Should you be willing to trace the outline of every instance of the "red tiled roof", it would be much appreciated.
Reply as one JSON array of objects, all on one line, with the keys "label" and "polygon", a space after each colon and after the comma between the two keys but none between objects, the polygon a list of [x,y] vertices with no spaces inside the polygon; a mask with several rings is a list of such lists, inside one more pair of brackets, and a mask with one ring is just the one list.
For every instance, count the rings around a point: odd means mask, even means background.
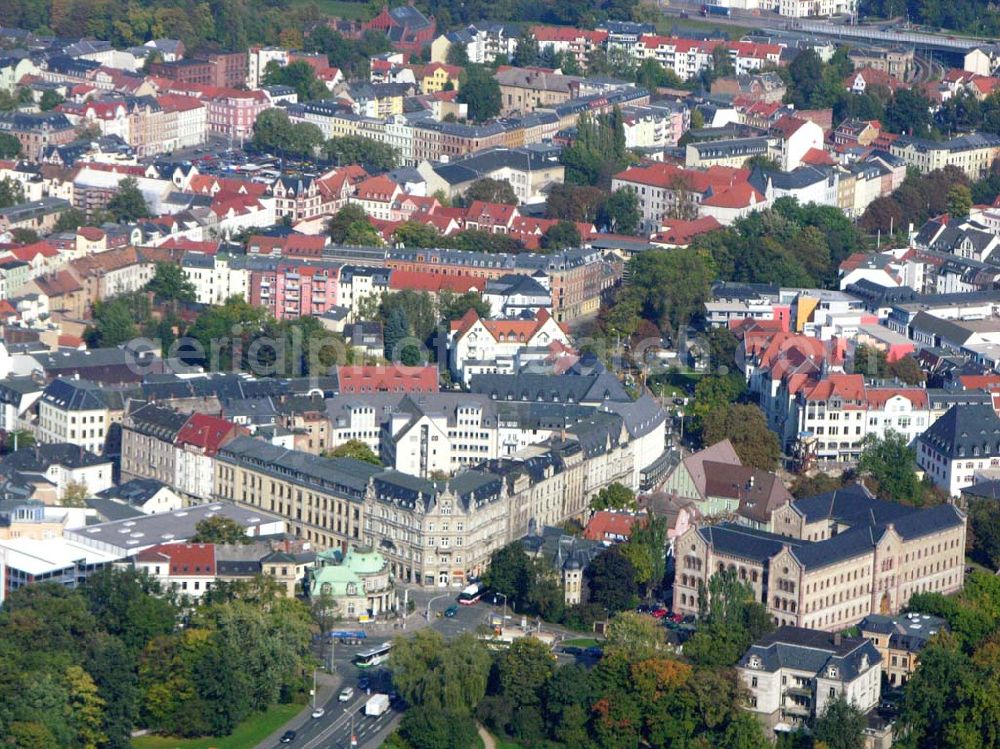
[{"label": "red tiled roof", "polygon": [[790,115],[784,115],[771,126],[771,130],[780,134],[786,139],[796,132],[807,123],[807,121]]},{"label": "red tiled roof", "polygon": [[421,271],[409,271],[393,270],[390,275],[389,288],[396,290],[411,290],[426,291],[435,293],[446,290],[461,294],[473,290],[483,291],[486,281],[469,276],[454,276]]},{"label": "red tiled roof", "polygon": [[406,366],[399,364],[392,365],[342,366],[337,368],[339,391],[343,393],[384,392],[439,392],[437,366]]},{"label": "red tiled roof", "polygon": [[190,445],[203,449],[205,455],[214,456],[229,436],[239,428],[231,422],[219,417],[201,413],[193,413],[178,432],[175,442],[177,446]]},{"label": "red tiled roof", "polygon": [[882,410],[890,398],[900,396],[910,401],[914,408],[926,409],[929,403],[926,389],[922,388],[910,387],[912,388],[865,388],[865,399],[869,408]]},{"label": "red tiled roof", "polygon": [[74,348],[78,349],[83,347],[84,341],[81,337],[67,334],[59,334],[57,341],[57,345],[61,348]]},{"label": "red tiled roof", "polygon": [[45,241],[41,241],[30,244],[11,248],[7,250],[19,260],[29,262],[39,255],[46,257],[56,257],[59,253],[57,249]]},{"label": "red tiled roof", "polygon": [[579,40],[586,40],[593,44],[603,43],[608,37],[608,31],[587,30],[567,27],[535,26],[531,28],[531,33],[538,42],[573,42]]},{"label": "red tiled roof", "polygon": [[865,396],[865,387],[863,374],[831,374],[817,382],[813,387],[806,389],[803,394],[806,400],[820,400],[825,401],[835,396],[847,401],[863,401]]},{"label": "red tiled roof", "polygon": [[475,200],[470,205],[465,214],[466,222],[486,223],[493,225],[510,225],[517,214],[516,206],[506,204],[494,203],[479,200]]},{"label": "red tiled roof", "polygon": [[356,198],[364,200],[389,200],[400,190],[399,185],[387,177],[382,176],[368,178],[358,184],[356,188]]},{"label": "red tiled roof", "polygon": [[744,208],[764,201],[764,197],[747,182],[740,182],[713,194],[702,201],[702,205],[706,206],[724,208]]},{"label": "red tiled roof", "polygon": [[827,151],[815,148],[810,148],[803,156],[801,160],[803,164],[818,165],[835,165],[837,162]]},{"label": "red tiled roof", "polygon": [[583,533],[584,538],[595,541],[617,541],[630,538],[633,528],[636,524],[645,525],[645,516],[609,511],[598,511],[592,516]]},{"label": "red tiled roof", "polygon": [[77,230],[77,234],[81,236],[88,241],[94,242],[99,241],[106,236],[104,231],[96,227],[79,227]]},{"label": "red tiled roof", "polygon": [[686,246],[696,236],[722,228],[722,226],[712,215],[691,220],[670,220],[664,221],[663,230],[652,237],[652,241],[679,246]]},{"label": "red tiled roof", "polygon": [[153,562],[165,560],[169,560],[169,575],[174,576],[214,576],[216,572],[215,557],[215,549],[213,544],[196,544],[179,543],[175,544],[161,544],[137,553],[138,562]]}]

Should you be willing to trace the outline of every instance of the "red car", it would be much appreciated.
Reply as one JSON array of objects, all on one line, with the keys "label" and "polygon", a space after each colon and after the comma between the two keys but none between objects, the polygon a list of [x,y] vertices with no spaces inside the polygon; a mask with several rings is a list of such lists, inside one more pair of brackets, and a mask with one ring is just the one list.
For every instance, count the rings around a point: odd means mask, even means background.
[{"label": "red car", "polygon": [[665,608],[660,607],[660,608],[653,609],[650,613],[654,618],[660,619],[668,615],[669,611]]},{"label": "red car", "polygon": [[677,613],[669,613],[667,617],[670,621],[676,624],[680,624],[683,620],[683,616]]}]

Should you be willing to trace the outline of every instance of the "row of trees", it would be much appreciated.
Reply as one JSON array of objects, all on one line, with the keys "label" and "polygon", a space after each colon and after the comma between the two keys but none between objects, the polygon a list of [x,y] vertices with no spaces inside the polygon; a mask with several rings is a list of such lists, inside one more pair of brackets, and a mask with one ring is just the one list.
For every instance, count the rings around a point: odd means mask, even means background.
[{"label": "row of trees", "polygon": [[0,614],[0,681],[5,695],[0,724],[6,747],[129,748],[132,730],[141,727],[178,736],[227,735],[240,720],[279,701],[289,701],[302,691],[309,664],[310,620],[307,607],[296,601],[272,595],[263,607],[236,598],[200,607],[184,629],[177,628],[179,609],[148,576],[132,571],[106,570],[91,576],[78,591],[60,585],[41,582],[10,593]]}]

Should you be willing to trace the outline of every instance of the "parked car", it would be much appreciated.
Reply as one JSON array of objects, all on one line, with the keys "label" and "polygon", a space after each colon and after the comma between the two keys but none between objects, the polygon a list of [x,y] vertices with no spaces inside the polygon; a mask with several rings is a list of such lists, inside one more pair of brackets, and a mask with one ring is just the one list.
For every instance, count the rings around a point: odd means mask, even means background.
[{"label": "parked car", "polygon": [[661,607],[654,609],[650,612],[654,618],[661,619],[667,616],[669,612],[666,608]]},{"label": "parked car", "polygon": [[338,700],[341,702],[345,702],[349,701],[353,698],[354,694],[354,689],[351,687],[346,687],[341,690],[338,696]]},{"label": "parked car", "polygon": [[317,707],[312,711],[311,716],[314,719],[322,718],[325,714],[325,708],[321,707]]},{"label": "parked car", "polygon": [[444,611],[444,616],[450,618],[455,616],[458,611],[458,606],[453,605],[449,607]]},{"label": "parked car", "polygon": [[603,650],[599,647],[593,646],[586,649],[585,654],[590,657],[599,659],[603,657]]},{"label": "parked car", "polygon": [[676,612],[668,613],[667,618],[672,622],[676,624],[682,623],[684,617]]},{"label": "parked car", "polygon": [[584,654],[584,649],[580,647],[576,646],[561,646],[561,652],[568,655],[578,656]]},{"label": "parked car", "polygon": [[281,735],[280,739],[280,743],[287,744],[293,742],[297,735],[294,730],[288,730]]},{"label": "parked car", "polygon": [[358,688],[362,690],[367,690],[371,685],[371,680],[367,677],[361,677],[358,682]]},{"label": "parked car", "polygon": [[652,607],[646,604],[642,604],[637,607],[637,613],[649,613],[652,611]]}]

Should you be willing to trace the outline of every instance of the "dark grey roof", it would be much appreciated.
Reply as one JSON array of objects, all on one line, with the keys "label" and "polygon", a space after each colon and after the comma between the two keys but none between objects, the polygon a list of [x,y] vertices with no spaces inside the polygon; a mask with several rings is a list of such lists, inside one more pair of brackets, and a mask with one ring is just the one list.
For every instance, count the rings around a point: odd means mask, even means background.
[{"label": "dark grey roof", "polygon": [[41,443],[30,447],[20,449],[5,456],[0,463],[0,475],[8,476],[11,472],[32,473],[44,473],[53,465],[59,465],[73,469],[107,463],[111,463],[110,459],[98,456],[77,445],[68,443]]},{"label": "dark grey roof", "polygon": [[873,614],[866,617],[857,625],[861,633],[872,633],[889,636],[889,644],[891,648],[904,649],[910,652],[919,652],[934,635],[942,631],[949,631],[950,627],[944,618],[913,612],[894,617],[878,614]]},{"label": "dark grey roof", "polygon": [[163,441],[174,442],[178,433],[188,419],[188,415],[150,403],[141,406],[129,414],[127,421],[127,428],[140,433]]},{"label": "dark grey roof", "polygon": [[949,459],[980,457],[1000,457],[1000,419],[990,405],[955,405],[933,423],[918,439],[936,452]]},{"label": "dark grey roof", "polygon": [[867,668],[882,661],[878,651],[870,641],[860,638],[841,637],[831,632],[787,626],[783,626],[754,643],[739,661],[739,667],[747,669],[752,657],[760,658],[763,671],[770,672],[786,669],[801,671],[818,675],[832,665],[838,668],[838,680],[851,681],[866,669],[861,667],[867,664]]},{"label": "dark grey roof", "polygon": [[102,388],[87,380],[73,380],[57,378],[46,387],[42,395],[42,400],[61,410],[70,411],[99,410],[108,408],[110,402],[117,408],[122,408],[122,403],[120,394]]},{"label": "dark grey roof", "polygon": [[97,496],[105,499],[127,504],[134,507],[143,504],[155,496],[155,495],[167,485],[154,479],[138,478],[98,492]]},{"label": "dark grey roof", "polygon": [[385,470],[381,467],[350,458],[336,458],[330,459],[278,447],[250,437],[237,437],[219,450],[217,460],[247,467],[305,486],[314,486],[360,502],[371,478]]},{"label": "dark grey roof", "polygon": [[103,521],[111,521],[126,520],[137,517],[144,516],[143,512],[127,504],[111,499],[99,497],[91,497],[86,499],[86,504],[88,508],[95,510]]},{"label": "dark grey roof", "polygon": [[874,548],[881,539],[885,531],[882,526],[861,525],[850,529],[825,540],[813,543],[804,544],[792,550],[793,556],[807,569],[820,568],[862,555]]},{"label": "dark grey roof", "polygon": [[766,564],[769,559],[787,546],[794,548],[808,542],[762,531],[728,522],[712,526],[705,526],[698,528],[698,533],[705,541],[713,546],[716,551],[754,560]]},{"label": "dark grey roof", "polygon": [[526,373],[509,375],[501,374],[489,374],[473,375],[469,386],[472,392],[485,394],[496,400],[580,403],[601,403],[607,401],[628,402],[632,400],[619,381],[609,373],[604,372],[596,375],[545,375]]}]

